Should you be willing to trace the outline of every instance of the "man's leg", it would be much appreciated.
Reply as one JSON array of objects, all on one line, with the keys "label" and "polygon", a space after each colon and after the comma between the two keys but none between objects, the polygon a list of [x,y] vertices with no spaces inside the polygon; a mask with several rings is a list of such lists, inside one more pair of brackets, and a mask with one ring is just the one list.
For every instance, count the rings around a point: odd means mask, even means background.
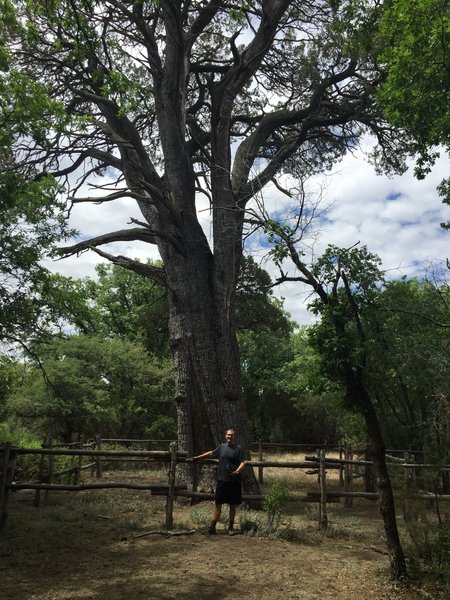
[{"label": "man's leg", "polygon": [[222,505],[216,503],[213,515],[213,518],[209,529],[209,533],[211,534],[215,534],[216,532],[216,525],[220,518],[222,507]]},{"label": "man's leg", "polygon": [[229,530],[229,535],[234,535],[235,533],[234,528],[234,524],[236,513],[238,506],[239,505],[230,505],[229,521],[229,525],[228,532]]}]

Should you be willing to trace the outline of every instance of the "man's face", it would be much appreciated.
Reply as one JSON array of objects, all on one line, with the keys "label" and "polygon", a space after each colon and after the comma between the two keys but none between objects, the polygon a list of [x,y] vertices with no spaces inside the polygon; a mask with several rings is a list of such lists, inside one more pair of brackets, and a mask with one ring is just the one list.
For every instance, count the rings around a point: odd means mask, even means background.
[{"label": "man's face", "polygon": [[234,442],[235,434],[234,430],[227,430],[225,434],[227,444],[233,444]]}]

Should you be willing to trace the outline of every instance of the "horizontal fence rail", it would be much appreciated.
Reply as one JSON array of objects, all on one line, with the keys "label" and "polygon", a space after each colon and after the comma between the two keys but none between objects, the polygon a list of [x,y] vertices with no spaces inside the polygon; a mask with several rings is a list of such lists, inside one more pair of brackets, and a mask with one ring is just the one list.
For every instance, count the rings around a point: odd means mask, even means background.
[{"label": "horizontal fence rail", "polygon": [[[42,490],[47,496],[50,491],[75,491],[109,489],[130,489],[148,491],[154,496],[166,496],[166,529],[171,529],[173,522],[173,500],[178,496],[200,500],[213,500],[215,494],[188,490],[187,485],[176,484],[176,466],[193,462],[186,452],[177,450],[177,442],[169,440],[148,440],[108,438],[103,440],[99,434],[94,442],[81,441],[54,448],[51,441],[43,448],[22,448],[7,444],[0,446],[0,527],[4,524],[8,510],[8,505],[11,492],[26,490],[36,490],[35,505],[39,506],[39,495]],[[248,468],[258,468],[260,484],[264,468],[281,468],[306,469],[308,474],[318,476],[319,491],[307,492],[305,500],[320,502],[319,526],[326,524],[326,503],[335,499],[344,498],[346,506],[351,506],[353,498],[378,499],[378,492],[367,490],[363,492],[353,490],[353,480],[363,475],[356,475],[354,469],[361,467],[366,470],[373,468],[373,463],[367,460],[353,459],[353,451],[350,446],[338,447],[322,444],[265,444],[258,442],[259,459],[245,461]],[[96,471],[97,479],[102,477],[101,461],[118,461],[144,461],[169,464],[167,484],[144,484],[129,482],[94,482],[80,483],[78,478],[82,470],[91,469],[92,476]],[[14,481],[17,459],[27,455],[40,456],[40,477],[38,482]],[[414,479],[416,471],[430,469],[440,472],[450,471],[450,465],[442,465],[418,463],[410,451],[405,451],[402,458],[390,457],[389,467],[412,470]],[[317,449],[317,455],[306,455],[304,461],[287,461],[267,460],[263,459],[263,448]],[[129,444],[169,443],[171,450],[106,450],[101,448],[102,443]],[[340,482],[344,490],[326,490],[326,470],[340,470]],[[55,456],[66,456],[78,461],[72,466],[56,472],[53,468],[53,461]],[[75,474],[74,483],[54,483],[53,479],[68,474]],[[243,494],[243,502],[261,502],[264,496]],[[422,491],[421,498],[438,498],[435,493]],[[326,451],[339,450],[340,458],[326,456]],[[201,462],[211,465],[217,465],[217,459],[208,459]],[[82,465],[82,458],[87,458],[94,462]],[[45,456],[48,461],[48,472],[44,473]],[[450,495],[442,493],[439,498],[448,499]]]},{"label": "horizontal fence rail", "polygon": [[[170,455],[168,451],[124,450],[92,450],[76,449],[54,448],[18,448],[12,447],[13,452],[14,450],[19,455],[29,454],[40,455],[82,456],[118,457],[129,457],[134,456],[143,458],[144,457],[148,457],[157,460],[167,461],[168,456]],[[177,451],[177,453],[180,457],[187,457],[187,452]]]}]

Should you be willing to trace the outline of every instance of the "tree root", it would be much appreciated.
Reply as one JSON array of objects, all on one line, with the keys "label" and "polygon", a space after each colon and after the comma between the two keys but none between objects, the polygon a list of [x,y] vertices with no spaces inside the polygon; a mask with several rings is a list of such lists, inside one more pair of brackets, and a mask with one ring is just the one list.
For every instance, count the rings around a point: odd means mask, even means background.
[{"label": "tree root", "polygon": [[135,540],[136,539],[153,535],[161,535],[170,537],[188,535],[192,535],[198,532],[196,530],[182,531],[167,531],[155,530],[153,531],[145,532],[132,537],[131,540]]}]

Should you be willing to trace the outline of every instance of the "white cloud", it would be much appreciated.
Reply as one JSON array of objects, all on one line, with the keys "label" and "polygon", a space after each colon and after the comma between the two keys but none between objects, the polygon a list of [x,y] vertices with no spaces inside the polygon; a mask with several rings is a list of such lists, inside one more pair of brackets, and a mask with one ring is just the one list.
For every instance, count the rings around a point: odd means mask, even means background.
[{"label": "white cloud", "polygon": [[[327,184],[327,200],[333,203],[326,215],[328,221],[322,230],[315,248],[316,254],[324,250],[327,244],[349,247],[358,242],[365,245],[382,259],[382,268],[392,277],[423,275],[431,262],[444,264],[446,257],[450,257],[450,233],[440,228],[440,223],[450,220],[450,208],[442,203],[435,189],[442,178],[448,176],[448,157],[442,157],[436,164],[430,175],[423,181],[415,180],[412,168],[401,176],[388,177],[376,175],[372,166],[361,156],[348,156],[341,162],[335,174],[325,177]],[[280,290],[275,294],[287,297],[286,306],[298,323],[311,323],[311,316],[305,315],[303,295],[296,296],[294,290],[290,289]]]},{"label": "white cloud", "polygon": [[[89,239],[115,231],[136,227],[130,219],[144,220],[136,202],[130,198],[123,198],[112,201],[96,204],[89,202],[75,203],[71,211],[69,223],[71,227],[79,232],[79,236],[60,245],[69,246],[83,240]],[[50,271],[77,278],[89,277],[96,278],[95,268],[98,263],[109,262],[92,251],[82,252],[79,256],[73,256],[59,260],[47,260],[43,263]],[[116,255],[120,254],[145,262],[149,259],[159,259],[159,254],[156,247],[142,242],[128,242],[124,243],[112,243],[101,247],[103,251]],[[78,197],[102,196],[101,193],[92,192],[86,184],[79,189]],[[105,177],[95,181],[98,186],[107,185],[112,185],[112,180]]]},{"label": "white cloud", "polygon": [[[450,233],[440,228],[440,222],[450,220],[450,208],[442,203],[437,194],[436,188],[442,178],[448,176],[448,158],[443,156],[437,163],[431,174],[423,181],[416,180],[411,169],[401,176],[388,177],[376,175],[374,169],[361,154],[345,156],[333,174],[314,178],[309,184],[317,189],[325,188],[325,203],[331,203],[314,246],[315,255],[322,253],[328,243],[347,248],[358,242],[382,258],[382,268],[395,277],[405,274],[409,276],[422,275],[429,262],[445,262],[446,257],[450,256]],[[101,205],[79,204],[74,207],[71,219],[72,225],[81,231],[84,238],[131,226],[129,222],[131,217],[142,218],[134,201],[125,199]],[[274,295],[285,297],[285,307],[299,323],[311,323],[315,318],[304,308],[309,292],[299,283],[289,283],[274,289]],[[47,263],[51,270],[76,277],[95,276],[95,265],[103,260],[91,252],[60,261]],[[142,260],[159,257],[156,248],[147,244],[111,244],[106,250]],[[287,203],[286,197],[272,187],[265,195],[270,210],[282,209]],[[209,206],[205,197],[199,200],[199,217],[206,235],[211,233]],[[269,262],[264,262],[263,266],[275,278],[277,269]],[[248,243],[255,250],[256,239]],[[265,255],[266,249],[259,254]]]},{"label": "white cloud", "polygon": [[93,278],[96,276],[95,269],[96,265],[106,261],[92,252],[85,252],[77,257],[71,257],[66,259],[56,260],[50,260],[50,259],[43,261],[43,265],[52,272],[77,279],[81,279],[86,277]]}]

